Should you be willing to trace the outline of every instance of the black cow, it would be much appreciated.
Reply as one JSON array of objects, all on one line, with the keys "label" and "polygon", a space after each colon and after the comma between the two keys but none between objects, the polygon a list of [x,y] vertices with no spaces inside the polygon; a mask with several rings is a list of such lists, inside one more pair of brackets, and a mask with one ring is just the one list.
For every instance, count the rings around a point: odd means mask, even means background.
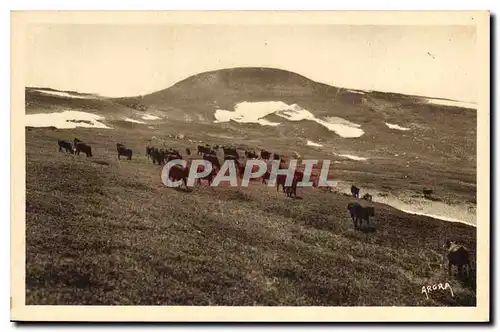
[{"label": "black cow", "polygon": [[151,152],[151,159],[154,165],[155,164],[162,165],[164,164],[165,154],[165,153],[157,148],[153,148]]},{"label": "black cow", "polygon": [[164,156],[164,163],[167,163],[173,160],[175,160],[184,159],[179,154],[173,153],[165,153]]},{"label": "black cow", "polygon": [[82,152],[86,154],[87,157],[92,157],[92,151],[91,146],[81,142],[80,142],[76,144],[75,150],[75,154],[78,155]]},{"label": "black cow", "polygon": [[447,252],[448,264],[448,274],[451,275],[452,264],[453,265],[457,266],[459,276],[462,276],[463,272],[462,270],[464,266],[469,277],[471,268],[470,257],[469,251],[463,246],[458,245],[454,242],[448,240],[444,246]]},{"label": "black cow", "polygon": [[257,159],[258,157],[257,153],[254,152],[256,151],[246,151],[245,149],[245,155],[247,159]]},{"label": "black cow", "polygon": [[148,159],[152,159],[152,154],[154,147],[147,146],[146,149],[146,155]]},{"label": "black cow", "polygon": [[125,147],[126,146],[120,143],[117,143],[118,160],[119,158],[120,160],[120,156],[125,156],[129,160],[133,159],[132,158],[132,154],[133,154],[132,150]]},{"label": "black cow", "polygon": [[265,159],[266,160],[270,159],[271,154],[270,152],[263,149],[262,149],[260,154],[261,158],[261,159]]},{"label": "black cow", "polygon": [[304,175],[302,171],[296,171],[293,178],[292,183],[290,186],[284,186],[284,190],[286,194],[288,197],[292,197],[292,195],[295,197],[297,197],[297,193],[296,193],[298,182],[301,182],[303,178]]},{"label": "black cow", "polygon": [[351,193],[355,198],[359,198],[359,194],[360,190],[359,188],[353,185],[351,187]]},{"label": "black cow", "polygon": [[79,138],[74,138],[74,146],[76,150],[76,146],[78,143],[82,143],[84,142],[78,139]]},{"label": "black cow", "polygon": [[182,180],[184,185],[187,190],[187,180],[189,173],[189,168],[181,166],[182,165],[174,165],[169,171],[169,179],[175,181]]},{"label": "black cow", "polygon": [[174,155],[179,156],[179,159],[182,159],[181,155],[179,151],[175,149],[169,148],[167,151],[168,154],[170,154]]},{"label": "black cow", "polygon": [[223,147],[224,155],[225,156],[233,156],[237,158],[235,159],[239,159],[239,155],[236,149],[235,148],[231,148]]},{"label": "black cow", "polygon": [[72,154],[74,153],[74,151],[73,147],[70,142],[63,140],[58,140],[59,152],[63,152],[63,149],[67,150],[65,151]]},{"label": "black cow", "polygon": [[221,167],[220,163],[216,155],[206,154],[204,154],[203,159],[208,161],[212,163],[212,165],[220,169]]},{"label": "black cow", "polygon": [[211,146],[206,146],[198,145],[197,147],[197,151],[198,155],[208,154],[211,155],[215,155],[215,151],[214,150],[209,147]]},{"label": "black cow", "polygon": [[[374,207],[364,207],[362,206],[358,203],[349,203],[347,206],[347,210],[349,211],[354,224],[355,229],[358,230],[361,226],[363,220],[366,220],[367,224],[369,224],[369,218],[370,216],[374,216]],[[358,222],[359,220],[359,224],[358,226]]]}]

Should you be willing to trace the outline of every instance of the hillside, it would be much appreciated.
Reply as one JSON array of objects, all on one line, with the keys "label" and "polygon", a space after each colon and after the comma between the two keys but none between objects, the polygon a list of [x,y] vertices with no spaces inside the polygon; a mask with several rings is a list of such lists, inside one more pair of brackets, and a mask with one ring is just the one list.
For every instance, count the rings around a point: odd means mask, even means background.
[{"label": "hillside", "polygon": [[[248,188],[208,187],[205,183],[188,192],[164,187],[160,180],[160,167],[153,165],[143,154],[145,145],[151,142],[151,132],[141,126],[132,130],[128,128],[104,129],[82,128],[70,129],[26,128],[26,305],[277,305],[352,306],[472,306],[476,304],[474,278],[461,282],[456,276],[448,277],[442,259],[442,244],[448,237],[475,249],[476,238],[475,227],[405,213],[383,204],[373,203],[376,213],[369,226],[358,232],[354,231],[346,206],[355,199],[339,193],[326,193],[316,189],[299,189],[300,200],[288,199],[274,188],[255,183]],[[57,139],[71,140],[75,136],[92,145],[93,158],[57,152]],[[116,159],[115,142],[123,142],[136,153],[131,161]],[[450,282],[454,296],[448,291],[435,291],[427,297],[421,292],[422,286]],[[190,142],[166,138],[164,144],[184,151]]]}]

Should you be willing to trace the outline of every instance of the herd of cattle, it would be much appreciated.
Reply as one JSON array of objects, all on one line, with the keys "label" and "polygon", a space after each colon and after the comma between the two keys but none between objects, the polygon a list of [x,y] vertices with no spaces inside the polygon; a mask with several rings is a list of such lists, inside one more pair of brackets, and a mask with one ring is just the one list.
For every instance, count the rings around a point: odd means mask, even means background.
[{"label": "herd of cattle", "polygon": [[[212,146],[208,145],[197,145],[197,155],[212,163],[213,169],[211,173],[202,178],[196,179],[200,185],[202,179],[211,183],[221,165],[216,150],[223,150],[224,160],[234,160],[238,175],[241,179],[246,166],[240,162],[240,156],[236,148],[216,145]],[[469,275],[471,266],[469,254],[467,249],[448,240],[444,247],[447,251],[448,269],[450,275],[452,265],[456,266],[460,275],[462,274],[462,268],[466,268]],[[146,146],[146,156],[153,164],[164,165],[170,161],[183,158],[178,150],[170,148],[166,149]],[[363,206],[357,202],[346,205],[352,219],[355,230],[360,230],[363,221],[370,225],[370,217],[375,215],[375,210],[373,206]],[[88,157],[92,157],[92,149],[90,145],[75,137],[73,143],[63,140],[58,140],[59,151],[79,155],[81,151]],[[303,171],[297,170],[294,175],[291,186],[286,186],[286,175],[277,175],[276,182],[278,193],[281,186],[284,193],[289,197],[296,197],[297,184],[303,179]],[[272,153],[263,149],[258,155],[254,150],[244,150],[245,159],[280,160],[280,168],[284,168],[286,161],[277,153]],[[189,172],[189,166],[174,165],[170,170],[169,176],[172,181],[182,180],[187,188],[187,179]],[[120,143],[116,144],[118,159],[124,155],[128,161],[132,159],[133,151]],[[351,189],[352,196],[359,199],[360,189],[352,184]],[[262,183],[267,183],[270,174],[268,169],[261,178]],[[367,193],[361,198],[370,202],[372,201],[372,196]],[[433,191],[425,188],[424,193],[428,197]],[[191,149],[185,148],[186,155],[191,156]],[[317,179],[313,179],[313,186],[318,187]],[[203,172],[203,166],[199,166],[198,172]],[[326,189],[332,192],[332,187]]]},{"label": "herd of cattle", "polygon": [[[213,180],[221,166],[216,152],[222,149],[224,161],[229,160],[234,161],[238,177],[242,178],[246,165],[240,162],[240,156],[236,148],[216,145],[212,146],[206,144],[205,146],[197,145],[197,156],[202,156],[203,160],[209,161],[213,167],[211,173],[201,178],[197,179],[198,184],[201,184],[201,180],[206,180],[210,186]],[[145,155],[154,164],[162,166],[172,160],[179,159],[184,158],[178,150],[170,148],[159,148],[152,146],[147,146]],[[277,175],[276,180],[277,193],[282,187],[282,192],[289,197],[297,197],[297,189],[298,183],[302,181],[304,175],[301,170],[296,170],[291,185],[286,185],[286,175],[282,174]],[[82,152],[88,157],[92,157],[92,149],[90,145],[81,141],[80,139],[74,138],[73,143],[63,140],[58,140],[59,151],[64,151],[78,155]],[[259,154],[252,150],[244,150],[245,159],[280,160],[280,169],[286,168],[286,160],[278,154],[262,149]],[[373,207],[363,207],[357,203],[357,205],[348,206],[348,209],[351,214],[356,229],[359,229],[356,222],[366,220],[369,224],[369,217],[374,215]],[[187,180],[189,173],[189,166],[174,165],[170,170],[169,176],[172,181],[182,180],[183,184],[187,187]],[[133,151],[120,143],[116,144],[118,159],[123,156],[130,160],[132,159]],[[270,177],[270,171],[269,169],[259,178],[263,183],[267,183]],[[351,188],[352,197],[359,198],[360,189],[353,185]],[[318,187],[318,177],[314,173],[312,177],[314,187]],[[362,198],[371,202],[373,197],[369,194],[365,194]],[[191,156],[191,149],[185,148],[186,155]],[[203,172],[203,166],[198,166],[198,172]],[[322,188],[332,192],[332,187]]]}]

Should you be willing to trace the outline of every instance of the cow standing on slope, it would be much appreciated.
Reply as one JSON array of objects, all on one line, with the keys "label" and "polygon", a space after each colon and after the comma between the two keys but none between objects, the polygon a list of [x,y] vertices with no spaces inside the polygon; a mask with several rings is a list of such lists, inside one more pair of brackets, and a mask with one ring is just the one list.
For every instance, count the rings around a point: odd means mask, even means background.
[{"label": "cow standing on slope", "polygon": [[92,151],[91,146],[84,143],[80,141],[80,142],[77,143],[75,149],[75,154],[78,155],[82,152],[86,154],[86,157],[92,157]]},{"label": "cow standing on slope", "polygon": [[73,154],[74,154],[74,150],[73,147],[70,142],[63,140],[58,140],[59,152],[63,152],[63,148],[66,152]]},{"label": "cow standing on slope", "polygon": [[461,276],[463,275],[463,267],[467,271],[467,275],[470,276],[471,267],[469,251],[463,246],[458,245],[454,242],[448,240],[444,246],[447,252],[448,266],[448,275],[451,275],[452,271],[452,265],[456,266],[458,271],[458,275]]},{"label": "cow standing on slope", "polygon": [[261,159],[265,160],[269,160],[271,156],[271,153],[270,152],[263,149],[262,148],[260,155]]},{"label": "cow standing on slope", "polygon": [[197,151],[198,155],[209,154],[209,155],[213,155],[217,154],[215,152],[210,146],[206,145],[207,146],[198,145],[197,147]]},{"label": "cow standing on slope", "polygon": [[297,193],[296,192],[298,183],[302,181],[304,175],[302,171],[296,171],[293,178],[292,183],[290,186],[284,186],[284,190],[287,196],[291,198],[292,196],[292,194],[295,198],[297,197]]},{"label": "cow standing on slope", "polygon": [[351,193],[355,198],[359,198],[359,194],[360,190],[359,188],[353,185],[351,187]]},{"label": "cow standing on slope", "polygon": [[[374,207],[364,207],[362,206],[358,203],[349,203],[347,207],[347,209],[350,213],[352,219],[356,230],[359,230],[362,224],[362,221],[365,220],[369,226],[369,223],[370,225],[369,218],[370,216],[374,216]],[[358,222],[359,220],[359,224],[358,226]]]},{"label": "cow standing on slope", "polygon": [[125,156],[129,160],[133,159],[132,158],[132,154],[133,154],[132,150],[125,147],[126,146],[120,143],[115,144],[117,145],[118,158],[119,160],[121,155]]}]

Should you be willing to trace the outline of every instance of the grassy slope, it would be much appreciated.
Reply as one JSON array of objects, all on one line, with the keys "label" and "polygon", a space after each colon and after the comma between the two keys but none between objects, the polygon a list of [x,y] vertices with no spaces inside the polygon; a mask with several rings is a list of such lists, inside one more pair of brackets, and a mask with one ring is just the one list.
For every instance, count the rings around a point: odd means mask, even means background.
[{"label": "grassy slope", "polygon": [[[345,207],[353,198],[313,190],[299,189],[303,200],[292,200],[276,194],[275,189],[256,185],[245,189],[197,187],[191,193],[164,187],[159,178],[160,168],[149,163],[141,153],[152,133],[139,130],[68,130],[30,129],[27,133],[27,194],[26,201],[27,251],[26,304],[51,304],[270,305],[475,305],[474,285],[466,285],[447,275],[441,267],[440,245],[445,237],[453,238],[475,248],[475,228],[407,214],[376,203],[375,233],[355,232]],[[95,156],[89,159],[57,152],[56,138],[71,139],[76,136],[92,144]],[[427,300],[421,292],[422,285],[449,281],[456,296],[437,291]],[[116,141],[124,142],[140,154],[131,161],[117,161],[115,151]]]}]

